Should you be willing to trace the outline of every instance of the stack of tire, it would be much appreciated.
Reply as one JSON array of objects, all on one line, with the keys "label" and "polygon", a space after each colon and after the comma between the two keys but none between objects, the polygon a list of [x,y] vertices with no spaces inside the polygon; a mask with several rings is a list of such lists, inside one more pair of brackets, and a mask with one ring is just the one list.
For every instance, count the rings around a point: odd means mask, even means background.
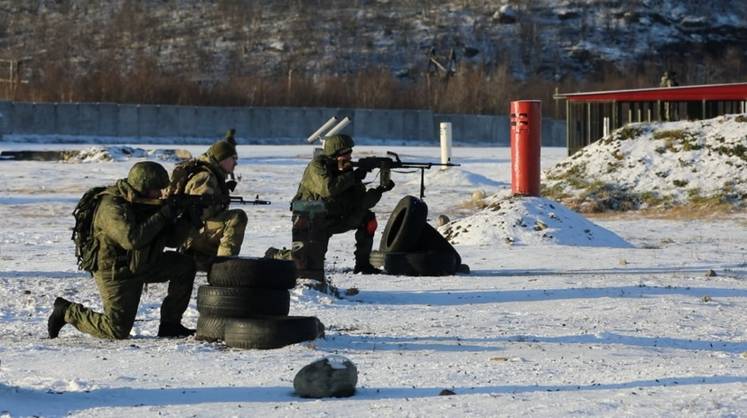
[{"label": "stack of tire", "polygon": [[223,341],[230,347],[250,349],[272,349],[318,338],[324,335],[324,325],[315,317],[289,316],[290,296],[289,290],[296,285],[296,270],[292,261],[263,258],[233,257],[218,257],[208,272],[208,285],[198,287],[197,308],[199,314],[195,338],[204,341]]},{"label": "stack of tire", "polygon": [[433,227],[426,221],[428,210],[425,202],[413,196],[408,195],[400,200],[391,214],[383,232],[379,250],[372,253],[370,261],[372,265],[383,269],[389,274],[415,276],[435,276],[450,275],[464,271],[469,268],[461,263],[461,257],[453,246]]}]

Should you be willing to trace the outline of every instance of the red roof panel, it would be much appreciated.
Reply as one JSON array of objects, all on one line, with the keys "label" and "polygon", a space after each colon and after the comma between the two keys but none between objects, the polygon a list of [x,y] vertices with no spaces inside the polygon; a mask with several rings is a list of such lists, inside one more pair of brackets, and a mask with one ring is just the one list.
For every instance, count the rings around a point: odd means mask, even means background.
[{"label": "red roof panel", "polygon": [[559,94],[554,97],[559,98],[564,98],[572,102],[607,102],[611,101],[622,102],[655,101],[700,101],[747,100],[747,83],[733,83],[731,84],[720,84],[670,87],[640,89],[590,92]]}]

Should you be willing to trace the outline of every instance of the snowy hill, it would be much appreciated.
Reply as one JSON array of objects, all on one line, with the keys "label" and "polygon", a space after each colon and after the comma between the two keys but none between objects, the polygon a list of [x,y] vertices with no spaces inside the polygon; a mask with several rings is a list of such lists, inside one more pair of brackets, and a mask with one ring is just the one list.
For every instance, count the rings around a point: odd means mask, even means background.
[{"label": "snowy hill", "polygon": [[615,131],[610,136],[590,145],[546,171],[543,180],[543,195],[560,201],[572,208],[584,212],[654,208],[666,208],[683,205],[702,206],[744,206],[747,195],[747,115],[729,115],[704,121],[631,124]]},{"label": "snowy hill", "polygon": [[485,208],[475,214],[447,224],[440,228],[440,232],[451,242],[456,245],[484,245],[494,246],[499,243],[514,245],[545,245],[549,244],[600,247],[628,248],[633,247],[616,234],[599,226],[556,202],[540,197],[515,197],[507,190],[486,198],[483,203]]}]

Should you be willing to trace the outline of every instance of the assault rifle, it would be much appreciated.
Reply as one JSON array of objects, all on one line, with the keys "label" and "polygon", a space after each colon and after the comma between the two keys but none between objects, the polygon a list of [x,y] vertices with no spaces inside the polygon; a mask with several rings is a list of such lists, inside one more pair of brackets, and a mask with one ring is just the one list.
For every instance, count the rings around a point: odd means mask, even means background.
[{"label": "assault rifle", "polygon": [[254,200],[246,200],[241,196],[229,196],[226,198],[221,198],[217,196],[209,194],[200,195],[179,194],[170,196],[167,200],[171,199],[178,208],[183,208],[185,214],[192,223],[195,228],[199,229],[202,225],[202,218],[203,210],[214,205],[223,204],[227,206],[231,204],[235,204],[270,205],[270,201],[258,199],[259,195],[256,195]]},{"label": "assault rifle", "polygon": [[460,164],[446,163],[420,162],[411,162],[401,161],[397,153],[387,151],[388,157],[364,157],[352,162],[352,166],[368,171],[378,168],[380,172],[380,185],[383,187],[391,181],[391,169],[418,169],[421,171],[420,184],[420,198],[423,199],[425,190],[424,181],[424,170],[430,169],[434,166],[445,166],[449,167],[456,166],[460,166]]},{"label": "assault rifle", "polygon": [[266,200],[260,200],[257,194],[254,200],[246,200],[241,196],[229,196],[226,198],[221,198],[215,195],[209,194],[197,195],[181,194],[177,194],[168,197],[163,200],[172,202],[178,207],[183,207],[185,208],[193,206],[204,208],[214,205],[221,204],[229,205],[232,204],[236,204],[269,205],[272,203]]},{"label": "assault rifle", "polygon": [[231,204],[254,205],[271,205],[270,201],[258,199],[259,195],[256,195],[254,200],[246,200],[241,196],[229,196],[225,199],[218,196],[209,194],[200,195],[176,194],[163,199],[137,199],[136,203],[155,205],[171,204],[180,209],[196,228],[201,227],[203,210],[211,206],[216,205],[223,204],[227,206]]}]

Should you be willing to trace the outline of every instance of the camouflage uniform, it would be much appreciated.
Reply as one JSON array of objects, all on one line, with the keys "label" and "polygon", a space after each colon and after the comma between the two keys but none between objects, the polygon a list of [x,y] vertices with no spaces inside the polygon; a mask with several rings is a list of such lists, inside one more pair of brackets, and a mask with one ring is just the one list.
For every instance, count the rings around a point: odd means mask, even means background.
[{"label": "camouflage uniform", "polygon": [[[240,209],[228,209],[228,203],[220,203],[204,209],[202,214],[203,226],[199,231],[194,230],[185,247],[199,255],[208,256],[234,256],[239,254],[244,237],[247,221],[246,213]],[[229,174],[220,165],[221,160],[235,156],[235,147],[226,141],[217,141],[206,153],[199,157],[199,161],[203,163],[198,172],[192,176],[186,184],[182,193],[192,195],[211,195],[228,200],[230,192],[227,182]]]},{"label": "camouflage uniform", "polygon": [[[77,303],[70,303],[64,311],[64,322],[71,324],[81,331],[100,338],[123,339],[128,337],[135,319],[144,283],[169,282],[168,293],[161,306],[161,325],[170,324],[181,327],[182,314],[187,308],[191,294],[195,275],[194,263],[191,258],[174,252],[163,252],[166,246],[175,247],[180,244],[179,240],[188,226],[181,222],[174,223],[175,209],[168,205],[148,205],[137,202],[143,190],[133,185],[134,166],[128,178],[119,180],[105,191],[93,221],[94,235],[99,245],[96,270],[93,274],[101,297],[104,313],[98,313]],[[168,173],[159,165],[165,177],[158,186],[164,187],[168,186]]]},{"label": "camouflage uniform", "polygon": [[[336,156],[353,149],[353,139],[346,135],[336,135],[325,139],[324,151],[313,158],[306,168],[296,194],[292,202],[294,231],[293,258],[299,270],[299,275],[307,275],[311,278],[323,280],[323,264],[329,239],[333,235],[355,230],[355,254],[356,270],[362,267],[370,266],[369,258],[372,248],[376,222],[374,213],[370,210],[379,202],[383,191],[379,188],[367,190],[361,179],[351,170],[343,172],[338,170]],[[324,202],[324,213],[310,214],[304,209],[314,202]],[[319,242],[310,248],[306,241]],[[304,227],[311,232],[303,232]]]}]

